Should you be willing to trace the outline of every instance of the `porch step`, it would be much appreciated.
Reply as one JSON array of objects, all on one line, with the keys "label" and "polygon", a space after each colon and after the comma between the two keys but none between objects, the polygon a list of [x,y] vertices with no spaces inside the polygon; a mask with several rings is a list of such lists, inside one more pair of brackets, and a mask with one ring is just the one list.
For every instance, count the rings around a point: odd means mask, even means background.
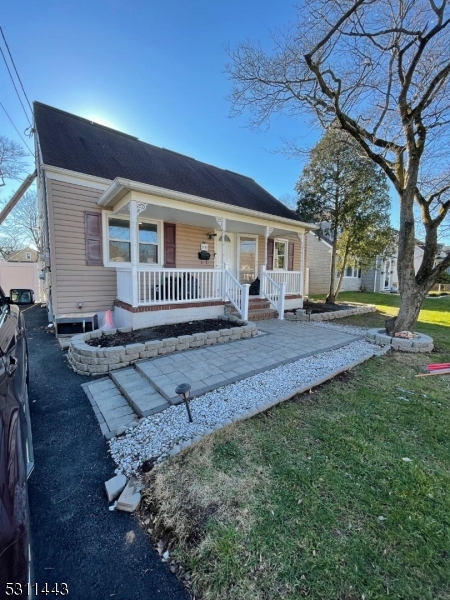
[{"label": "porch step", "polygon": [[249,307],[248,318],[249,321],[253,321],[269,319],[273,319],[278,317],[278,312],[274,309],[269,308],[255,309],[250,309]]},{"label": "porch step", "polygon": [[170,406],[166,400],[144,376],[137,370],[133,367],[113,371],[109,374],[111,378],[134,411],[141,417],[145,417],[162,411]]}]

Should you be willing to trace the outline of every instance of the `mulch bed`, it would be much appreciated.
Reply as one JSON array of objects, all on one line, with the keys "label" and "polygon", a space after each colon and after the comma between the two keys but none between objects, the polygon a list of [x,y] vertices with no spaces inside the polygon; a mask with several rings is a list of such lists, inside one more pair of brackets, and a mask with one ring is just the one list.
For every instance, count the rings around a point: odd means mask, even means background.
[{"label": "mulch bed", "polygon": [[349,309],[354,307],[347,304],[341,304],[321,302],[314,302],[308,300],[304,302],[303,307],[308,313],[315,314],[326,313]]},{"label": "mulch bed", "polygon": [[126,333],[119,333],[109,336],[104,336],[85,342],[91,346],[104,348],[125,345],[135,343],[141,343],[152,340],[162,340],[166,338],[177,337],[183,335],[189,335],[222,329],[228,329],[243,326],[241,324],[220,319],[208,319],[204,320],[165,325],[142,329]]}]

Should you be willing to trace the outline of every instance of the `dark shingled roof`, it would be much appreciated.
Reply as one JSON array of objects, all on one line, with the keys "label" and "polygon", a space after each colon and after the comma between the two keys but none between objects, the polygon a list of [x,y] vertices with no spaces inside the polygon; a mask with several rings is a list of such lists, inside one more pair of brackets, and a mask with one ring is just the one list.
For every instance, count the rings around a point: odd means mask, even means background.
[{"label": "dark shingled roof", "polygon": [[44,163],[69,170],[112,180],[119,177],[226,203],[232,205],[290,219],[301,220],[298,216],[260,186],[251,178],[201,162],[187,156],[140,141],[135,137],[128,135],[41,103],[34,102],[35,121]]}]

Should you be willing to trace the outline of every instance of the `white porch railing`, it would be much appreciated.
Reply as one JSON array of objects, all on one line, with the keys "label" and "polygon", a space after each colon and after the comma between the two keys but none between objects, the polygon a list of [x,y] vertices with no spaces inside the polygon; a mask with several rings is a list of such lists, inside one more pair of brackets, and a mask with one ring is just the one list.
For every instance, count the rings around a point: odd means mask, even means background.
[{"label": "white porch railing", "polygon": [[303,285],[302,271],[267,271],[266,269],[266,274],[278,285],[283,282],[286,284],[285,292],[288,294],[303,295],[302,290]]},{"label": "white porch railing", "polygon": [[267,272],[265,267],[263,264],[260,268],[260,295],[264,296],[278,312],[278,319],[283,320],[284,318],[284,309],[286,284],[283,280],[278,284],[272,277],[273,272]]},{"label": "white porch railing", "polygon": [[221,300],[223,296],[222,291],[222,269],[184,269],[144,268],[140,267],[135,269],[128,267],[116,267],[117,279],[117,298],[133,306],[140,306],[170,303],[181,303]]},{"label": "white porch railing", "polygon": [[149,269],[137,268],[138,302],[139,306],[170,303],[181,303],[222,300],[221,285],[222,271],[218,269]]},{"label": "white porch railing", "polygon": [[225,300],[229,300],[240,314],[243,320],[247,320],[248,318],[249,290],[250,286],[249,284],[241,284],[226,268],[223,273],[223,294]]}]

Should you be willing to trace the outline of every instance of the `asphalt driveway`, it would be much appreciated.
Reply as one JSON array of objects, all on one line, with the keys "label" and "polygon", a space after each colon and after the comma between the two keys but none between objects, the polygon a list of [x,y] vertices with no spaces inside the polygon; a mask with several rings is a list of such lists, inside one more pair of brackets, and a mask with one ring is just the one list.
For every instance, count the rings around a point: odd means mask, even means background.
[{"label": "asphalt driveway", "polygon": [[70,598],[77,600],[102,600],[112,598],[119,600],[185,599],[189,597],[184,588],[159,558],[133,515],[117,511],[109,512],[103,482],[113,476],[115,466],[108,453],[92,408],[80,384],[90,379],[75,374],[68,368],[64,353],[60,349],[53,334],[48,333],[46,311],[36,306],[25,311],[30,357],[30,399],[35,461],[35,469],[29,481],[34,559],[35,563],[35,580],[42,588],[44,584],[67,583]]}]

